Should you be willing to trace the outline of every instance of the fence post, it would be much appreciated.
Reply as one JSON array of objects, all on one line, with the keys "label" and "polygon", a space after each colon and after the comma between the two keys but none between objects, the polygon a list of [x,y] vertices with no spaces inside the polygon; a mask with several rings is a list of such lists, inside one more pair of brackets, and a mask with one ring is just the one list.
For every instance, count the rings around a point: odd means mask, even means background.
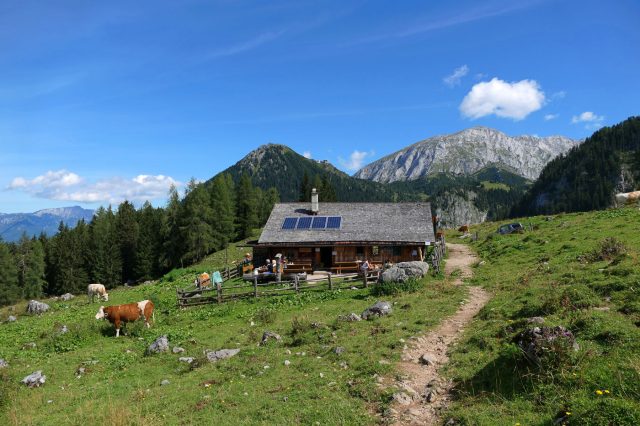
[{"label": "fence post", "polygon": [[217,299],[218,303],[221,303],[222,301],[222,286],[220,282],[216,283],[217,291]]},{"label": "fence post", "polygon": [[300,292],[299,291],[299,278],[297,274],[294,274],[294,284],[296,293]]},{"label": "fence post", "polygon": [[368,288],[368,284],[367,273],[369,271],[364,271],[363,277],[364,277],[363,279],[365,288]]},{"label": "fence post", "polygon": [[256,276],[254,276],[254,297],[258,298],[258,280]]},{"label": "fence post", "polygon": [[333,290],[332,278],[331,277],[332,274],[329,271],[328,276],[328,278],[329,290]]}]

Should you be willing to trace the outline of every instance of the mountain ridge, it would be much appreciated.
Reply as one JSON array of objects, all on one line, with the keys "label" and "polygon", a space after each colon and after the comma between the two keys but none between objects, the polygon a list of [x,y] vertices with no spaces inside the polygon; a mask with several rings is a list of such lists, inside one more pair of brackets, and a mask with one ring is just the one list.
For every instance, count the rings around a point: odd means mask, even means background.
[{"label": "mountain ridge", "polygon": [[493,164],[514,172],[530,180],[536,179],[544,165],[559,154],[566,152],[581,142],[562,136],[539,137],[530,135],[509,136],[498,130],[482,126],[475,126],[452,134],[438,135],[417,142],[386,156],[367,165],[355,173],[354,177],[386,183],[407,180],[414,180],[434,173],[443,172],[465,175],[471,174],[485,167]]},{"label": "mountain ridge", "polygon": [[28,237],[37,236],[42,232],[50,236],[56,233],[60,222],[64,222],[68,226],[73,227],[82,219],[88,222],[93,216],[95,210],[85,209],[79,206],[42,209],[32,213],[0,213],[0,236],[3,240],[11,242],[19,240],[23,233],[26,233]]}]

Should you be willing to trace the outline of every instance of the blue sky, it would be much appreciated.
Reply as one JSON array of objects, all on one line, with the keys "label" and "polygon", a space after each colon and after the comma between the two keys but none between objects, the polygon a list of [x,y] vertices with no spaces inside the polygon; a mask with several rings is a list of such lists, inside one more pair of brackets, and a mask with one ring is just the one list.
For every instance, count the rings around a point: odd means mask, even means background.
[{"label": "blue sky", "polygon": [[168,185],[212,177],[260,145],[269,142],[285,144],[316,159],[327,159],[350,174],[359,166],[425,138],[478,125],[493,127],[510,134],[564,135],[583,139],[600,126],[613,124],[640,112],[640,2],[633,0],[591,1],[554,0],[436,1],[190,1],[35,2],[0,2],[0,212],[19,212],[66,205],[94,207],[127,198],[140,202],[147,197],[162,206]]}]

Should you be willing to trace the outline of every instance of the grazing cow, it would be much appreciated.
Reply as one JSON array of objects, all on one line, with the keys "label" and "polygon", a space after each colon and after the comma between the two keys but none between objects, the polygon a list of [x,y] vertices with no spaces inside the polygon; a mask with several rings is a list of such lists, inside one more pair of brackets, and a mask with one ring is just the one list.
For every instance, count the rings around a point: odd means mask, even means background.
[{"label": "grazing cow", "polygon": [[105,301],[108,301],[108,294],[104,285],[102,284],[89,284],[87,290],[88,297],[90,300],[92,304],[96,295],[98,296]]},{"label": "grazing cow", "polygon": [[616,202],[617,206],[623,206],[627,204],[631,204],[640,202],[640,191],[635,191],[627,193],[619,193],[615,195]]},{"label": "grazing cow", "polygon": [[116,305],[107,307],[101,306],[95,317],[97,319],[106,319],[113,324],[116,330],[116,336],[118,338],[122,322],[132,322],[137,320],[143,318],[148,329],[150,327],[149,320],[150,318],[154,318],[154,303],[148,299],[140,302],[120,305]]},{"label": "grazing cow", "polygon": [[206,272],[203,273],[199,275],[198,275],[194,283],[195,284],[197,288],[202,288],[211,287],[211,282],[210,275]]},{"label": "grazing cow", "polygon": [[458,231],[464,233],[468,233],[469,231],[469,225],[463,225],[458,228]]}]

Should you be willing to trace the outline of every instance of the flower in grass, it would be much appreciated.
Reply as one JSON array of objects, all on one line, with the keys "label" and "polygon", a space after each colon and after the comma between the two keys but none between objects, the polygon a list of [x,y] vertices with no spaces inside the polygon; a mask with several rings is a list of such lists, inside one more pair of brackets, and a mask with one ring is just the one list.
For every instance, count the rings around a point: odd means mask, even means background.
[{"label": "flower in grass", "polygon": [[604,390],[605,395],[606,394],[610,394],[610,391],[608,390]]},{"label": "flower in grass", "polygon": [[571,412],[567,411],[565,413],[566,416],[570,416],[573,414]]},{"label": "flower in grass", "polygon": [[596,394],[600,396],[601,395],[603,395],[603,391],[598,389],[598,390],[595,391]]}]

